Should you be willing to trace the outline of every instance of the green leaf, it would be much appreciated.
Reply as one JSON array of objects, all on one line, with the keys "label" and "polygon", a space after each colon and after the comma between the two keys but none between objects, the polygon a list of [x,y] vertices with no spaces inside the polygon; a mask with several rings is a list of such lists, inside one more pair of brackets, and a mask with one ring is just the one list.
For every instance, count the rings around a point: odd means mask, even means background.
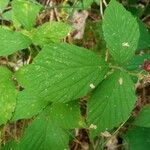
[{"label": "green leaf", "polygon": [[67,36],[67,34],[71,31],[71,27],[69,25],[62,22],[56,22],[52,21],[54,22],[50,22],[43,24],[44,25],[38,27],[37,29],[33,30],[32,36],[33,42],[35,45],[39,45],[43,47],[44,46],[47,44],[49,44],[51,42],[61,42],[59,41],[63,39],[63,38]]},{"label": "green leaf", "polygon": [[100,0],[82,0],[84,1],[79,1],[77,6],[79,7],[77,8],[86,9],[90,8],[93,3],[96,3],[98,6],[100,2]]},{"label": "green leaf", "polygon": [[36,21],[36,18],[41,8],[41,6],[28,0],[15,0],[12,3],[13,14],[14,13],[16,19],[27,29],[29,30],[33,28],[32,27],[35,25]]},{"label": "green leaf", "polygon": [[[32,64],[21,69],[16,75],[17,79],[24,88],[25,89],[18,98],[17,106],[16,111],[17,115],[23,108],[23,112],[27,115],[27,113],[31,113],[33,109],[34,114],[50,102],[67,102],[84,96],[100,83],[103,79],[108,69],[108,67],[103,59],[102,59],[92,52],[86,49],[78,47],[74,45],[65,44],[64,42],[59,44],[52,44],[49,46],[44,48],[35,59],[35,60]],[[31,108],[31,104],[33,107]],[[34,110],[36,107],[36,111]]]},{"label": "green leaf", "polygon": [[150,105],[146,105],[141,111],[140,113],[137,117],[134,122],[135,125],[142,127],[150,127]]},{"label": "green leaf", "polygon": [[17,92],[13,81],[12,76],[13,75],[11,71],[10,72],[7,68],[1,67],[0,68],[0,125],[4,124],[11,118],[12,114],[13,110],[14,112],[16,102],[16,98]]},{"label": "green leaf", "polygon": [[9,0],[0,0],[0,13],[4,11],[5,8],[8,4]]},{"label": "green leaf", "polygon": [[[21,77],[19,80],[22,86],[27,90],[32,90],[34,95],[42,95],[42,100],[44,96],[46,100],[53,102],[65,102],[79,98],[86,95],[93,88],[91,84],[93,84],[93,86],[97,86],[99,82],[103,80],[105,74],[106,74],[108,67],[103,59],[102,59],[92,52],[86,49],[78,47],[77,46],[64,43],[58,44],[52,44],[44,48],[40,54],[36,58],[33,64],[24,69],[21,70],[19,76]],[[38,82],[36,81],[38,77]]]},{"label": "green leaf", "polygon": [[63,104],[63,103],[52,104],[52,107],[50,109],[51,115],[51,119],[55,121],[59,126],[65,129],[71,129],[79,127],[82,125],[81,119],[80,112],[79,104],[75,101],[74,101],[67,103]]},{"label": "green leaf", "polygon": [[137,49],[136,50],[136,51],[143,50],[150,48],[150,34],[144,23],[140,20],[138,20],[140,32],[140,36]]},{"label": "green leaf", "polygon": [[128,118],[134,106],[136,99],[134,85],[132,81],[127,73],[122,71],[116,71],[112,74],[102,82],[94,92],[91,98],[88,102],[88,114],[87,112],[88,120],[87,118],[88,123],[91,127],[92,128],[93,126],[93,130],[91,130],[91,136],[93,137],[97,135],[97,133],[107,130],[109,130],[113,128],[126,121]]},{"label": "green leaf", "polygon": [[[96,5],[100,5],[100,1],[102,0],[95,0],[95,2],[98,4]],[[104,1],[102,1],[102,2],[103,2]]]},{"label": "green leaf", "polygon": [[112,0],[108,6],[105,11],[103,23],[103,27],[104,37],[106,41],[108,49],[110,53],[113,57],[118,63],[122,64],[132,58],[137,48],[140,35],[139,26],[136,19],[120,4],[114,0]]},{"label": "green leaf", "polygon": [[13,52],[18,52],[16,51],[24,49],[26,48],[31,44],[31,40],[26,36],[22,34],[19,32],[15,32],[4,28],[0,28],[0,56],[5,56],[15,53]]},{"label": "green leaf", "polygon": [[94,1],[95,0],[84,0],[86,1],[82,1],[83,8],[86,9],[90,7]]},{"label": "green leaf", "polygon": [[138,55],[133,57],[128,63],[124,65],[125,68],[129,70],[135,70],[139,71],[143,69],[142,66],[144,63],[144,61],[149,60],[150,60],[150,54],[145,54],[141,55]]},{"label": "green leaf", "polygon": [[16,142],[16,141],[13,140],[8,142],[0,149],[3,150],[20,150]]},{"label": "green leaf", "polygon": [[128,4],[129,5],[133,5],[137,3],[139,1],[137,0],[127,0]]},{"label": "green leaf", "polygon": [[21,24],[17,21],[15,17],[12,9],[8,11],[7,11],[2,14],[2,19],[5,20],[12,22],[14,27],[17,29],[21,27]]},{"label": "green leaf", "polygon": [[3,20],[12,21],[12,14],[13,16],[12,12],[13,14],[12,10],[11,10],[4,12],[2,16]]},{"label": "green leaf", "polygon": [[[79,114],[78,115],[77,112],[79,113],[79,105],[77,109],[76,105],[77,106],[73,101],[72,105],[70,102],[67,106],[67,104],[55,104],[53,108],[53,106],[49,107],[38,117],[32,123],[26,130],[24,135],[20,142],[19,147],[20,145],[21,150],[27,150],[25,149],[31,150],[35,149],[42,150],[52,150],[50,149],[60,150],[69,149],[68,144],[69,146],[69,135],[71,135],[71,134],[68,130],[78,123],[80,119]],[[72,119],[71,117],[72,115]],[[63,123],[63,127],[62,125]]]},{"label": "green leaf", "polygon": [[18,95],[16,103],[16,107],[15,111],[13,115],[12,121],[16,121],[20,119],[29,118],[30,118],[40,113],[49,103],[49,102],[44,100],[43,101],[44,97],[39,99],[36,95],[30,93],[30,91],[25,91],[27,90],[20,92]]},{"label": "green leaf", "polygon": [[129,129],[125,135],[123,136],[125,141],[124,144],[126,149],[133,150],[148,150],[150,146],[150,128],[134,127],[130,129]]}]

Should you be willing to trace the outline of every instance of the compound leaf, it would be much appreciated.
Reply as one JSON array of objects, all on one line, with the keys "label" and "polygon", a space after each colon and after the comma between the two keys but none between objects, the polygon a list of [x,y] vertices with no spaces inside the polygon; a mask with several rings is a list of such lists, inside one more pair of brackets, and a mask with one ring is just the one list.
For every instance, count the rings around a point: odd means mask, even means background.
[{"label": "compound leaf", "polygon": [[13,75],[11,71],[10,72],[7,68],[1,67],[0,68],[0,94],[1,92],[0,97],[0,125],[5,124],[11,117],[15,107],[16,101],[17,92],[14,84],[12,79],[12,75]]},{"label": "compound leaf", "polygon": [[31,2],[32,1],[26,0],[14,0],[12,3],[13,14],[14,13],[16,19],[27,29],[29,30],[33,28],[32,27],[35,25],[36,21],[36,18],[41,8],[41,6],[39,4]]},{"label": "compound leaf", "polygon": [[140,35],[139,26],[136,19],[120,4],[114,0],[112,0],[108,6],[105,11],[103,23],[103,27],[104,37],[106,41],[108,49],[110,53],[113,57],[118,63],[122,64],[132,58],[137,48]]},{"label": "compound leaf", "polygon": [[26,36],[19,32],[15,32],[4,28],[0,28],[0,56],[6,56],[12,54],[17,51],[20,50],[27,48],[31,43],[31,40]]},{"label": "compound leaf", "polygon": [[134,122],[135,125],[142,127],[150,127],[150,105],[146,105],[141,111],[140,113],[137,117]]},{"label": "compound leaf", "polygon": [[91,135],[95,137],[97,133],[100,132],[111,129],[126,121],[128,118],[134,106],[136,99],[134,87],[134,85],[132,81],[127,73],[122,71],[116,71],[112,74],[102,82],[94,92],[91,98],[88,103],[88,115],[87,113],[88,118],[88,122],[91,128],[92,128],[93,126],[94,130],[91,130]]}]

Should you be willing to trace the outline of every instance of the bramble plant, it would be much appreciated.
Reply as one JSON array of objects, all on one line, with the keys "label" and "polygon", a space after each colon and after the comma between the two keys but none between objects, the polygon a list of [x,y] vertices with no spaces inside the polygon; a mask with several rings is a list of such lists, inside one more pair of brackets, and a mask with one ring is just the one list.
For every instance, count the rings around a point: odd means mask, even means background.
[{"label": "bramble plant", "polygon": [[[132,116],[132,112],[135,107],[137,99],[136,92],[136,87],[137,83],[149,77],[148,68],[150,64],[147,60],[147,66],[142,66],[145,60],[150,59],[148,52],[141,55],[140,51],[150,48],[150,35],[144,23],[136,16],[124,8],[124,6],[115,0],[111,0],[104,12],[102,23],[102,30],[103,46],[99,53],[94,51],[81,47],[69,42],[64,38],[70,34],[73,30],[70,24],[60,21],[50,21],[37,26],[36,22],[38,14],[44,10],[44,6],[33,0],[14,0],[10,2],[9,0],[0,0],[1,21],[0,34],[0,56],[7,59],[7,64],[0,67],[0,114],[1,138],[3,140],[5,126],[21,120],[30,119],[30,123],[23,133],[19,139],[12,139],[6,143],[1,140],[1,149],[8,150],[65,150],[69,149],[69,142],[76,139],[74,129],[84,129],[88,131],[88,135],[92,149],[103,149],[101,145],[96,147],[95,140],[100,139],[101,143],[103,140],[102,135],[108,136],[107,141],[112,140],[113,137],[119,134],[120,129],[130,122],[130,126],[128,130],[120,135],[125,143],[132,149],[137,150],[147,150],[150,145],[149,137],[150,135],[150,104],[143,107],[137,117]],[[26,54],[30,60],[19,69],[13,70],[11,58],[20,55]],[[78,103],[85,97],[86,113],[82,116],[80,110],[84,108]],[[93,1],[88,0],[83,2],[85,9],[89,9]],[[101,32],[101,23],[98,22],[99,25],[95,32]],[[8,2],[11,9],[5,11]],[[94,0],[95,4],[99,4],[99,0]],[[98,36],[96,40],[100,40]],[[10,24],[4,23],[6,21]]]}]

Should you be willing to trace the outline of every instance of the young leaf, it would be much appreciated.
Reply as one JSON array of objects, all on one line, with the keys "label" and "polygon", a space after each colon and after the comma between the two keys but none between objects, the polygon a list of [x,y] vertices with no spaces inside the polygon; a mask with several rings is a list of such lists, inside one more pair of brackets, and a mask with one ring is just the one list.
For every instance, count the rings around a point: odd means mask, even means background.
[{"label": "young leaf", "polygon": [[16,98],[17,92],[14,84],[12,78],[12,72],[7,69],[8,68],[0,67],[0,125],[4,124],[11,118],[12,114],[12,113],[14,110],[16,102]]},{"label": "young leaf", "polygon": [[40,45],[42,47],[50,43],[51,42],[61,42],[59,41],[63,39],[63,38],[67,36],[67,34],[71,31],[71,27],[69,25],[62,22],[53,22],[55,21],[47,23],[46,23],[41,26],[40,25],[37,29],[33,30],[32,37],[33,43],[36,45]]},{"label": "young leaf", "polygon": [[125,141],[123,145],[125,145],[125,149],[136,150],[148,150],[150,145],[150,128],[134,127],[130,129],[129,129],[125,135],[123,135],[123,137]]},{"label": "young leaf", "polygon": [[94,137],[98,133],[103,131],[112,129],[113,128],[126,121],[128,118],[134,106],[136,99],[134,87],[134,85],[132,81],[127,73],[122,71],[116,71],[112,74],[101,83],[96,90],[92,96],[88,103],[88,112],[87,114],[88,118],[87,120],[91,128],[93,127],[95,129],[91,130],[91,135]]},{"label": "young leaf", "polygon": [[30,65],[26,67],[21,69],[16,75],[18,81],[25,89],[18,98],[16,113],[22,110],[21,107],[28,112],[31,108],[30,105],[32,104],[34,108],[31,109],[39,108],[41,111],[41,102],[44,108],[44,103],[46,104],[50,102],[67,102],[81,97],[86,95],[90,91],[96,87],[103,79],[105,74],[107,73],[108,67],[103,59],[102,59],[92,52],[86,49],[78,47],[74,45],[65,44],[64,42],[60,44],[52,44],[49,46],[44,48],[35,59],[35,61]]},{"label": "young leaf", "polygon": [[0,13],[2,13],[7,5],[9,1],[10,0],[0,0]]},{"label": "young leaf", "polygon": [[[71,135],[71,133],[67,130],[70,129],[76,125],[77,128],[79,126],[77,125],[80,120],[79,112],[79,105],[77,109],[76,105],[77,106],[73,101],[72,105],[70,102],[69,105],[65,104],[55,104],[53,108],[53,106],[48,107],[39,117],[38,116],[26,130],[24,135],[20,142],[19,147],[23,150],[27,149],[30,150],[36,149],[41,150],[47,150],[51,149],[60,150],[69,149],[68,144],[69,146],[69,135]],[[71,124],[69,124],[70,122],[71,120]],[[72,115],[72,119],[71,117]],[[62,125],[63,123],[63,127]],[[34,134],[34,138],[33,136]]]},{"label": "young leaf", "polygon": [[146,105],[142,110],[135,120],[134,123],[136,125],[142,127],[150,127],[150,105]]},{"label": "young leaf", "polygon": [[31,40],[26,36],[19,32],[15,32],[4,28],[0,28],[0,56],[6,56],[12,54],[17,51],[20,50],[27,48],[31,43]]},{"label": "young leaf", "polygon": [[120,4],[114,0],[112,0],[108,6],[105,11],[103,23],[103,27],[104,37],[106,41],[108,49],[110,53],[113,57],[118,63],[122,64],[132,58],[137,48],[140,35],[139,26],[136,19]]},{"label": "young leaf", "polygon": [[13,0],[12,5],[13,12],[15,16],[16,19],[28,30],[33,29],[31,28],[35,25],[36,21],[36,18],[41,8],[41,6],[28,0]]}]

